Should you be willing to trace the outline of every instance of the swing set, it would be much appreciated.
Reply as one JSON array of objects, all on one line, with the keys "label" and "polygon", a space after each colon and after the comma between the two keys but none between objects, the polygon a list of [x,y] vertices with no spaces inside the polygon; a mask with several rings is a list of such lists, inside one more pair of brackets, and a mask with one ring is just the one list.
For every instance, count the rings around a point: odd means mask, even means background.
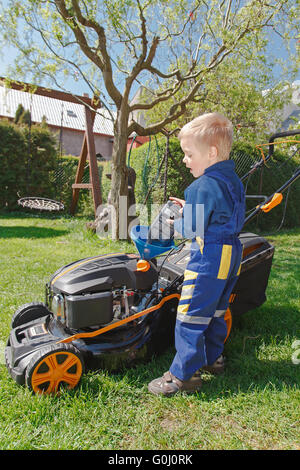
[{"label": "swing set", "polygon": [[[40,95],[58,99],[64,102],[80,103],[84,105],[85,115],[85,131],[74,183],[72,185],[72,201],[70,211],[74,216],[79,197],[79,191],[84,188],[92,191],[95,215],[97,209],[102,203],[101,188],[93,132],[93,127],[96,114],[100,102],[85,96],[81,97],[62,92],[39,87],[36,93]],[[296,169],[289,179],[270,196],[259,195],[247,195],[247,190],[250,179],[258,169],[261,173],[261,190],[262,188],[262,170],[268,167],[268,162],[273,158],[275,145],[287,143],[300,144],[299,139],[289,140],[283,138],[296,136],[300,134],[300,129],[290,131],[280,132],[272,135],[268,143],[260,144],[256,146],[261,155],[260,161],[254,162],[244,154],[236,162],[236,170],[245,185],[246,199],[263,199],[262,203],[258,205],[255,210],[250,210],[251,214],[246,217],[245,223],[255,217],[261,210],[267,212],[283,201],[283,192],[287,190],[283,217],[279,229],[282,227],[286,212],[288,199],[292,183],[300,177],[300,166]],[[170,136],[178,130],[170,132],[165,129],[161,132],[166,136],[166,147],[164,155],[160,158],[157,138],[155,135],[156,155],[156,173],[151,184],[148,183],[150,164],[151,136],[150,139],[142,173],[143,186],[145,191],[145,199],[142,203],[146,204],[153,190],[157,184],[163,168],[164,172],[162,182],[164,203],[167,199],[168,163],[171,159],[181,178],[185,179],[178,163],[170,151],[169,142]],[[19,198],[18,204],[25,208],[46,211],[61,211],[65,208],[63,202],[48,198],[31,195]],[[277,167],[276,171],[291,160],[299,151],[298,145],[293,153]],[[87,160],[89,164],[89,182],[82,182]],[[130,161],[132,146],[137,136],[135,135],[132,140],[128,155],[127,167],[130,167]],[[31,117],[29,127],[29,134],[28,151],[30,156],[31,148]],[[13,82],[10,87],[24,91],[24,86]],[[264,156],[263,146],[269,146],[268,156]],[[30,116],[32,109],[32,95],[31,93]],[[188,185],[190,182],[184,180],[184,184]],[[245,172],[245,164],[249,166]],[[240,175],[242,165],[244,170]]]},{"label": "swing set", "polygon": [[[31,131],[32,121],[31,121],[33,97],[34,94],[39,95],[69,103],[83,104],[85,112],[85,131],[74,184],[72,186],[73,193],[72,196],[71,213],[74,214],[79,196],[79,189],[88,189],[92,190],[95,212],[97,208],[102,202],[100,180],[98,171],[93,132],[93,124],[97,110],[100,106],[99,100],[90,98],[85,96],[78,96],[56,90],[50,90],[39,86],[33,93],[28,84],[20,84],[16,82],[11,82],[9,87],[16,90],[30,92],[31,96],[30,101],[30,113],[29,130],[28,149],[29,157],[31,154]],[[64,210],[64,206],[63,202],[40,196],[29,195],[18,198],[18,204],[25,208],[44,211],[60,211]],[[87,159],[89,162],[90,183],[81,183]],[[62,125],[60,131],[60,145],[61,139]],[[30,168],[27,169],[29,174]]]}]

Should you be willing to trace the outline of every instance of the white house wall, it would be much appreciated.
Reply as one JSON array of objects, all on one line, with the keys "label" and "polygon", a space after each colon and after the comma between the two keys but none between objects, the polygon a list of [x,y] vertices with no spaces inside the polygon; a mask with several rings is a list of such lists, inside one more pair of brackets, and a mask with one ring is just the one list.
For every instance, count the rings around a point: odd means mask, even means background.
[{"label": "white house wall", "polygon": [[[81,132],[68,129],[62,129],[62,132],[58,129],[51,128],[49,125],[50,130],[54,133],[58,143],[59,144],[61,138],[62,146],[62,150],[63,154],[70,155],[79,156],[81,151],[83,141],[84,133],[82,130]],[[103,135],[94,134],[94,138],[95,144],[96,154],[99,154],[107,160],[111,159],[113,141],[112,137]]]},{"label": "white house wall", "polygon": [[[84,130],[85,130],[85,119],[84,106],[80,104],[63,101],[58,99],[7,88],[0,86],[0,118],[5,118],[14,119],[17,108],[21,103],[25,110],[31,111],[31,118],[33,123],[40,123],[44,116],[49,127],[56,135],[59,142],[59,135],[62,130],[62,140],[64,152],[76,156],[80,155]],[[93,129],[94,133],[96,152],[101,154],[105,159],[110,159],[112,153],[113,123],[108,112],[104,109],[100,109],[96,115]]]}]

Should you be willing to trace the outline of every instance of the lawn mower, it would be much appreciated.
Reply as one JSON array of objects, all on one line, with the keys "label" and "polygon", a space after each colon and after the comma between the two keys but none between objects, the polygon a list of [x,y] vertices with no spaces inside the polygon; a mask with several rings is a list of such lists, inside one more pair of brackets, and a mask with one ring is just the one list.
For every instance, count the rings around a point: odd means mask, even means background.
[{"label": "lawn mower", "polygon": [[[25,385],[35,393],[49,394],[58,392],[61,386],[66,386],[72,389],[78,385],[85,370],[108,369],[112,371],[133,365],[140,361],[148,361],[153,356],[161,353],[174,344],[174,328],[185,268],[189,257],[189,241],[184,240],[176,246],[172,237],[163,243],[158,240],[153,241],[153,234],[158,223],[164,226],[163,215],[169,217],[173,207],[167,205],[150,227],[137,226],[132,229],[131,235],[139,253],[113,253],[81,259],[58,269],[51,277],[45,288],[45,303],[34,302],[20,306],[12,317],[10,334],[5,351],[5,362],[10,375],[18,384]],[[230,303],[225,316],[229,336],[232,320],[235,315],[241,315],[263,304],[266,299],[266,291],[274,253],[274,246],[262,236],[249,232],[242,232],[239,237],[243,247],[243,256],[239,278],[230,297]],[[290,180],[255,209],[246,219],[245,224],[261,211],[268,211],[280,202],[276,195],[290,186],[300,175],[300,167]]]}]

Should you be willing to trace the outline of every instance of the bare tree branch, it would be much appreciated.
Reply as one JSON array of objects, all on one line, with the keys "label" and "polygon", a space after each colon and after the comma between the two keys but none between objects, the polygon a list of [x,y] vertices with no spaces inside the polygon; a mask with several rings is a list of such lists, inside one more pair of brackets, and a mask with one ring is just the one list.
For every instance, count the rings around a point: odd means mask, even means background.
[{"label": "bare tree branch", "polygon": [[[78,20],[77,22],[75,18],[67,8],[64,0],[55,0],[58,10],[64,20],[71,28],[76,38],[81,49],[84,53],[102,72],[106,88],[108,93],[115,103],[117,107],[120,107],[122,100],[122,96],[118,89],[115,86],[113,81],[111,63],[109,55],[106,48],[106,38],[104,30],[99,24],[92,20],[84,17],[83,16],[77,0],[72,0],[72,4]],[[95,53],[91,49],[87,42],[86,37],[79,25],[78,22],[83,26],[91,28],[97,33],[99,40],[99,47],[103,60]]]}]

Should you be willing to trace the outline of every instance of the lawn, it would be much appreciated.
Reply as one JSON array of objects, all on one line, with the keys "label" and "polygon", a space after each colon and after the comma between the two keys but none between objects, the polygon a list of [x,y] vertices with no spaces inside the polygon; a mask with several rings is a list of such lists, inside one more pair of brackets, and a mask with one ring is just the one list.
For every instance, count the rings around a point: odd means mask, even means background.
[{"label": "lawn", "polygon": [[295,363],[300,356],[292,345],[296,340],[300,341],[300,228],[265,235],[273,242],[276,248],[265,304],[237,319],[225,348],[228,366],[225,375],[217,377],[206,375],[201,393],[190,395],[180,395],[169,398],[153,396],[147,392],[147,383],[168,369],[174,353],[173,349],[149,363],[114,374],[104,371],[85,374],[78,389],[63,392],[60,396],[34,396],[26,389],[17,385],[8,375],[3,358],[3,351],[10,329],[10,320],[16,308],[23,303],[44,300],[44,286],[53,272],[61,266],[84,257],[117,251],[135,251],[134,246],[125,242],[101,241],[85,229],[86,219],[44,216],[0,215],[0,339],[1,343],[0,386],[0,449],[96,449],[100,450],[143,449],[165,450],[236,449],[300,449],[300,395],[299,391],[300,365]]}]

